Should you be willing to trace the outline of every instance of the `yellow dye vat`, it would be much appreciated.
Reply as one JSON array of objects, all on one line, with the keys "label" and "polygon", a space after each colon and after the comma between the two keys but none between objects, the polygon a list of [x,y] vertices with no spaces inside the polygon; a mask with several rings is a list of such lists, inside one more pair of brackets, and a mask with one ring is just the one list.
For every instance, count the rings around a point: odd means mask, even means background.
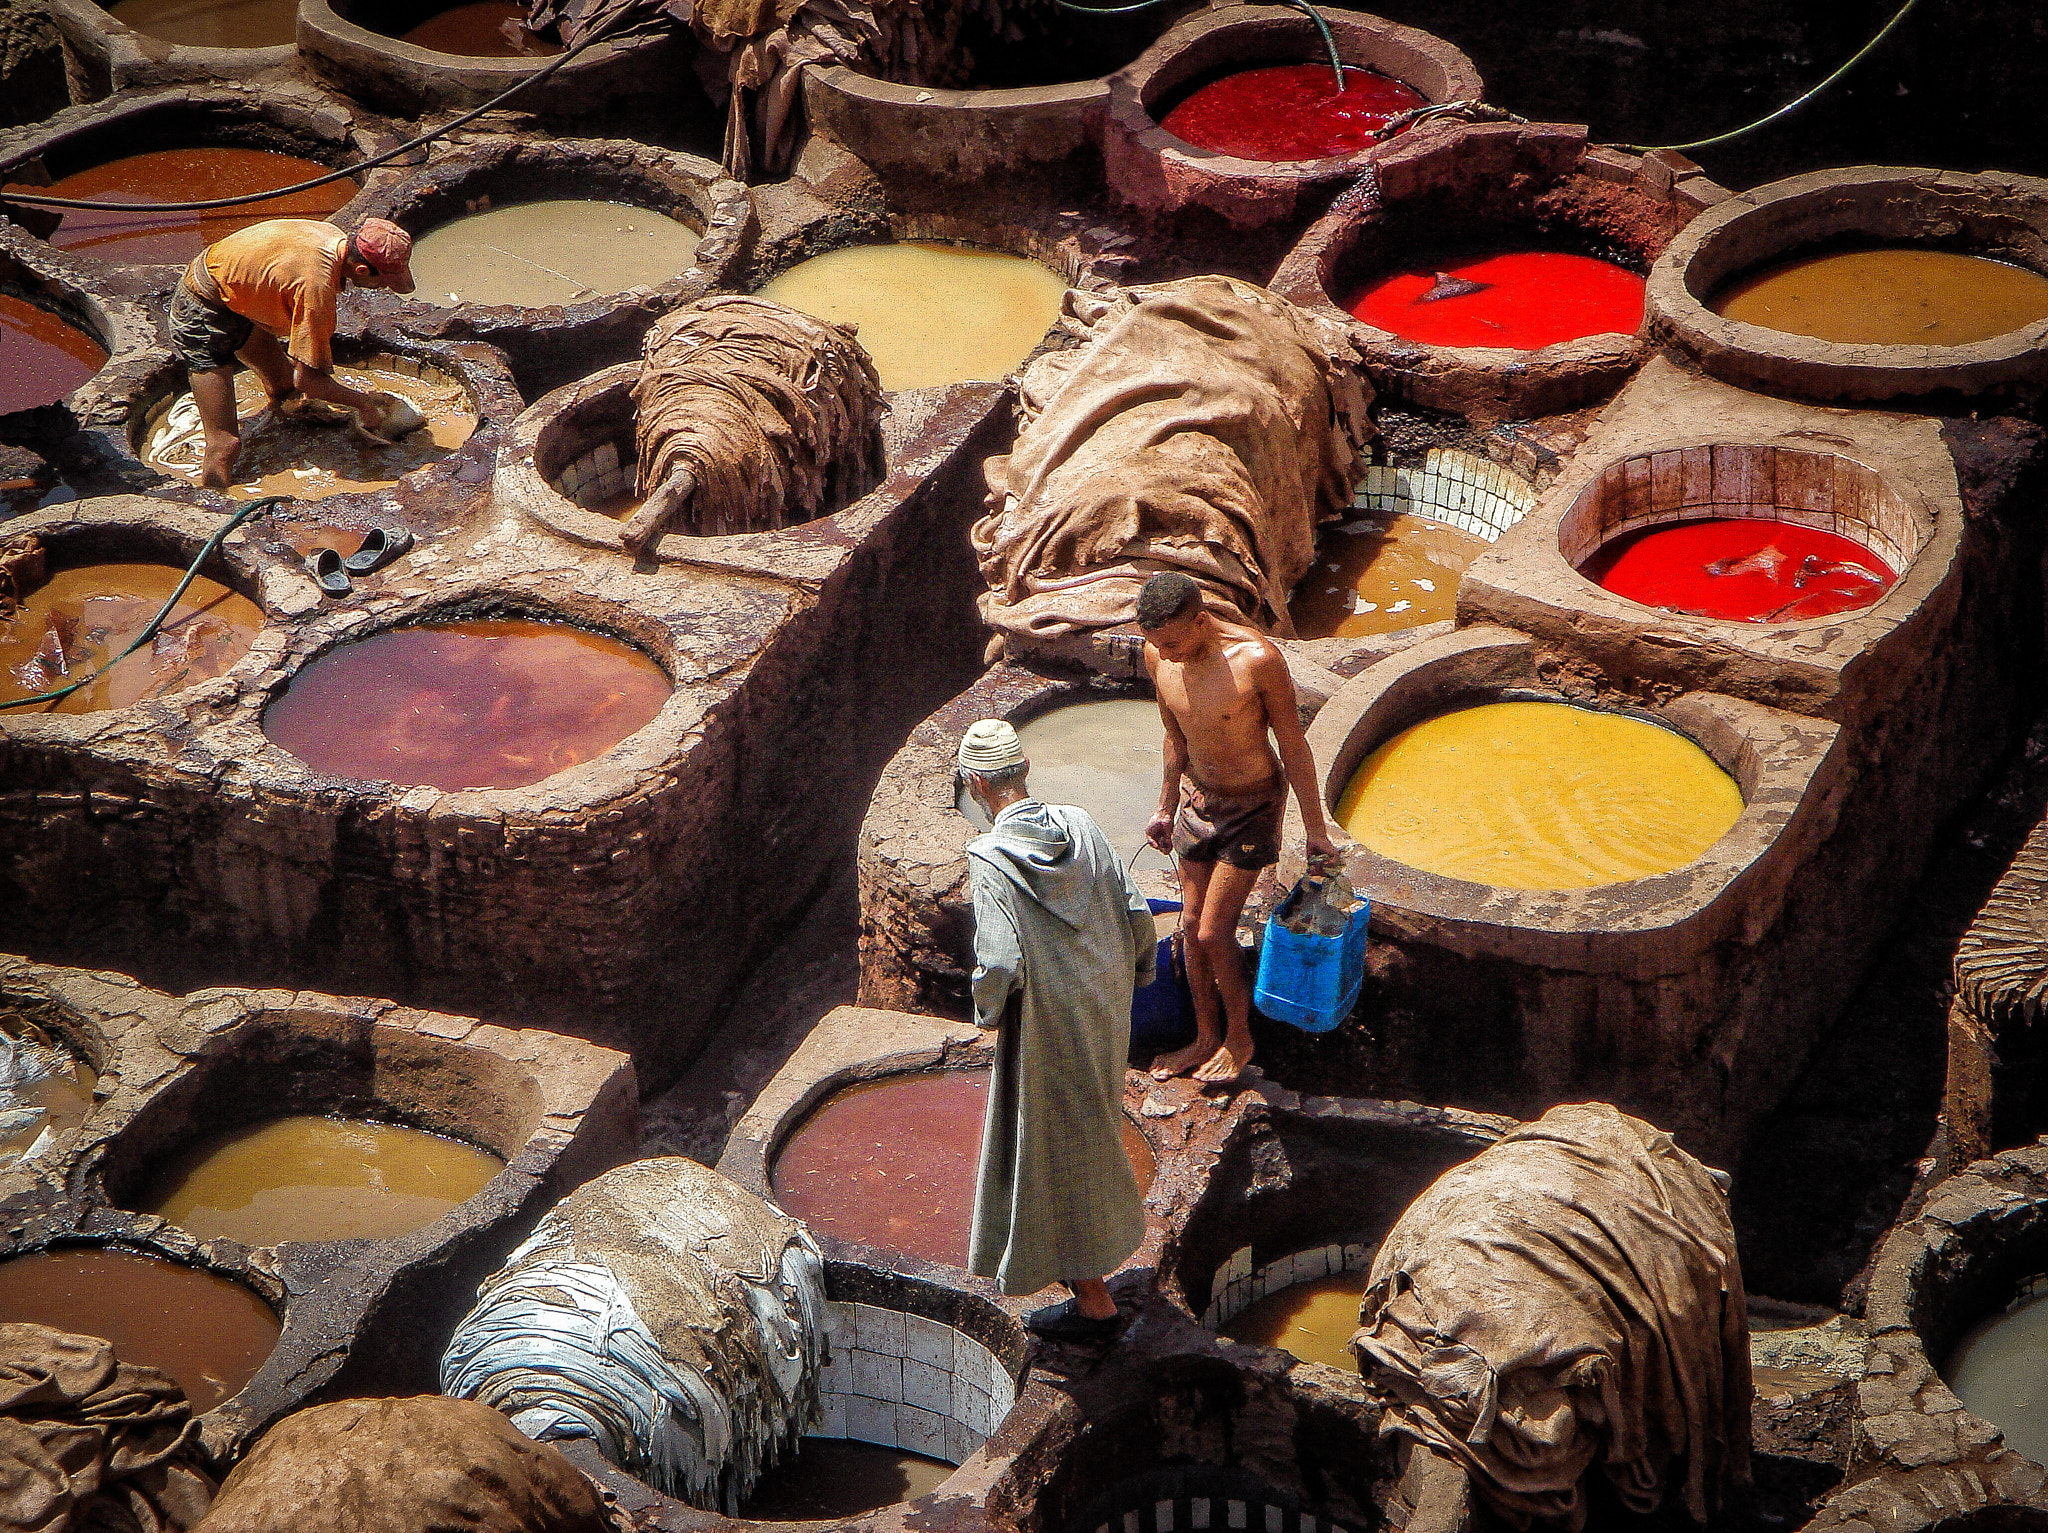
[{"label": "yellow dye vat", "polygon": [[1733,826],[1744,805],[1738,785],[1696,743],[1645,720],[1553,703],[1520,701],[1488,704],[1440,715],[1404,730],[1366,758],[1339,801],[1338,818],[1352,836],[1384,856],[1425,871],[1484,884],[1520,889],[1570,889],[1612,884],[1670,871],[1696,859]]},{"label": "yellow dye vat", "polygon": [[1356,1373],[1359,1366],[1347,1343],[1358,1328],[1360,1303],[1368,1273],[1359,1271],[1335,1274],[1298,1283],[1260,1298],[1218,1329],[1222,1335],[1239,1342],[1284,1350],[1303,1361],[1318,1363]]},{"label": "yellow dye vat", "polygon": [[1831,342],[1858,344],[1953,346],[1974,344],[2048,318],[2048,277],[1990,258],[1933,250],[1895,248],[1798,257],[1735,280],[1713,304],[1717,312],[1730,319]]},{"label": "yellow dye vat", "polygon": [[909,242],[841,249],[805,261],[767,284],[758,295],[821,319],[857,327],[859,341],[873,359],[883,388],[891,391],[935,386],[969,380],[998,380],[1017,368],[1042,340],[1058,316],[1066,285],[1062,278],[1032,259],[996,251]]}]

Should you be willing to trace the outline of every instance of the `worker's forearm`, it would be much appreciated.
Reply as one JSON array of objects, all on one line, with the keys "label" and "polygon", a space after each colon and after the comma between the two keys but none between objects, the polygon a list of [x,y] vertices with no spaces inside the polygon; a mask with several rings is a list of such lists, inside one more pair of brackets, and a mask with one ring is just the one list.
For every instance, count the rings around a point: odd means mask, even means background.
[{"label": "worker's forearm", "polygon": [[352,389],[336,380],[329,372],[313,368],[303,363],[295,363],[294,385],[307,396],[351,408],[373,407],[374,402],[369,395]]},{"label": "worker's forearm", "polygon": [[1278,741],[1283,770],[1299,804],[1306,835],[1318,838],[1328,833],[1314,759],[1303,737],[1297,732],[1290,737]]}]

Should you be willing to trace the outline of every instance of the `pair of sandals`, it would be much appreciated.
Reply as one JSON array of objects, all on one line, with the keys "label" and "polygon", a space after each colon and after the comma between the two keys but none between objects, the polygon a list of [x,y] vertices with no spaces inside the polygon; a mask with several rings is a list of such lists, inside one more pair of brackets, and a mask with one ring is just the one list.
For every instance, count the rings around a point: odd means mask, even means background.
[{"label": "pair of sandals", "polygon": [[352,577],[372,573],[401,557],[413,546],[414,538],[410,530],[373,528],[357,551],[345,557],[333,548],[320,548],[305,558],[306,568],[324,593],[334,596],[348,595],[352,590]]}]

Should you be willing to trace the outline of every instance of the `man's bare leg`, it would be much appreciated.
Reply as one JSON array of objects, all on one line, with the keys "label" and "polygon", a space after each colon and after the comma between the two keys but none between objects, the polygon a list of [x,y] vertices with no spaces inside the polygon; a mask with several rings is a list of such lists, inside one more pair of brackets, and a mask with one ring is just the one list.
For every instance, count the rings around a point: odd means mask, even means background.
[{"label": "man's bare leg", "polygon": [[1183,955],[1196,1017],[1197,1035],[1192,1044],[1154,1061],[1150,1072],[1153,1079],[1161,1081],[1185,1074],[1208,1061],[1223,1044],[1225,1032],[1223,1014],[1205,954],[1198,948],[1197,933],[1216,863],[1178,861],[1182,906],[1180,925]]},{"label": "man's bare leg", "polygon": [[281,404],[294,390],[294,365],[272,334],[260,328],[252,328],[248,340],[236,355],[260,376],[272,407]]},{"label": "man's bare leg", "polygon": [[207,488],[225,489],[231,484],[241,445],[233,382],[234,370],[229,367],[194,371],[190,375],[192,394],[201,419],[204,436],[204,452],[201,484]]},{"label": "man's bare leg", "polygon": [[1201,951],[1228,1020],[1221,1046],[1192,1074],[1195,1081],[1218,1085],[1236,1079],[1252,1061],[1254,1043],[1248,1026],[1252,996],[1236,934],[1238,921],[1261,870],[1239,868],[1222,862],[1215,863],[1203,899],[1194,946]]}]

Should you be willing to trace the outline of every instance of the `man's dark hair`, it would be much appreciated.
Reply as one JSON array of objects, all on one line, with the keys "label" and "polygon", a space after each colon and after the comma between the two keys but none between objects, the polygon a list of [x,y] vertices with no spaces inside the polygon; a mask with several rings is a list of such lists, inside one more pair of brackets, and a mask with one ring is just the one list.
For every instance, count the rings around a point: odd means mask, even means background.
[{"label": "man's dark hair", "polygon": [[1182,572],[1170,571],[1152,575],[1141,588],[1136,603],[1136,620],[1140,629],[1151,630],[1162,627],[1198,607],[1201,601],[1201,588],[1193,578]]}]

